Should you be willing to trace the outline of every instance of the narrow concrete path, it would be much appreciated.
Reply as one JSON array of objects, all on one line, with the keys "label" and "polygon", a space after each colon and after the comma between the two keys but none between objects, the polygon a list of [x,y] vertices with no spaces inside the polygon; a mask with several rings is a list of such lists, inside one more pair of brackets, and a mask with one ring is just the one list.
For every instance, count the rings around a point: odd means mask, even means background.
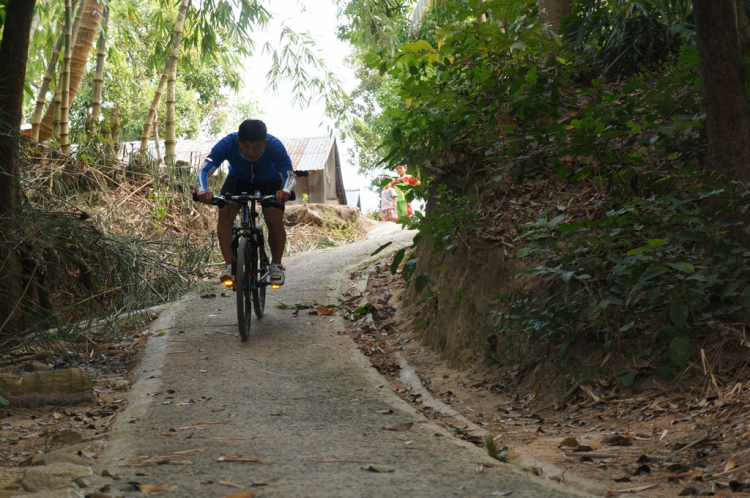
[{"label": "narrow concrete path", "polygon": [[[137,485],[173,486],[175,490],[159,492],[159,496],[222,497],[247,489],[257,496],[324,497],[420,497],[465,496],[560,497],[585,495],[508,467],[498,467],[481,449],[455,439],[416,412],[390,390],[385,380],[368,364],[345,333],[341,316],[314,316],[276,308],[277,303],[337,304],[341,287],[352,270],[364,263],[385,240],[395,240],[389,251],[409,245],[414,233],[395,232],[350,245],[286,258],[287,284],[279,291],[269,291],[265,318],[253,319],[250,340],[239,342],[234,296],[203,299],[196,297],[180,301],[156,322],[126,410],[118,418],[114,433],[101,462],[107,472],[121,476],[109,489],[123,496],[135,496]],[[140,466],[138,458],[170,455],[158,465]],[[394,469],[386,473],[364,470],[370,462]],[[414,424],[406,431],[384,430],[397,424]]]}]

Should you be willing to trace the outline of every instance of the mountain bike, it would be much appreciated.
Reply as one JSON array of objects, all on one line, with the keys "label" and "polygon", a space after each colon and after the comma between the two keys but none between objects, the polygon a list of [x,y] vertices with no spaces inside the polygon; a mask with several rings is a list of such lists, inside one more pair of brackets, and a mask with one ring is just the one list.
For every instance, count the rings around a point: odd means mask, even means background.
[{"label": "mountain bike", "polygon": [[[240,337],[243,342],[248,340],[252,314],[251,301],[252,294],[252,307],[259,320],[264,315],[266,288],[269,284],[274,288],[279,288],[279,285],[266,282],[269,271],[269,260],[265,250],[265,241],[263,232],[258,222],[259,214],[256,210],[256,205],[276,201],[275,195],[261,195],[257,191],[253,196],[243,192],[239,195],[223,197],[214,196],[211,203],[221,208],[229,204],[237,205],[240,209],[240,226],[233,226],[233,239],[231,247],[233,256],[232,267],[234,280],[228,279],[223,282],[226,287],[231,288],[236,292],[237,302],[237,312]],[[193,193],[193,199],[197,202],[197,193]]]}]

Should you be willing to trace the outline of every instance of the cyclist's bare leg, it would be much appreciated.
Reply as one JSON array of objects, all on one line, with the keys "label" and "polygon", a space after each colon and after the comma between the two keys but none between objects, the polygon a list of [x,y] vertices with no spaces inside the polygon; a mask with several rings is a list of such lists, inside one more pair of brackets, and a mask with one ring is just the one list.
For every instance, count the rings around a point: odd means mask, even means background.
[{"label": "cyclist's bare leg", "polygon": [[232,238],[232,226],[239,209],[236,205],[228,205],[219,209],[219,213],[217,225],[217,236],[221,252],[227,265],[232,264],[232,252],[231,248]]},{"label": "cyclist's bare leg", "polygon": [[272,259],[271,263],[280,264],[282,259],[284,250],[286,245],[286,230],[283,221],[283,211],[274,207],[263,207],[263,214],[268,230],[268,241],[271,252]]}]

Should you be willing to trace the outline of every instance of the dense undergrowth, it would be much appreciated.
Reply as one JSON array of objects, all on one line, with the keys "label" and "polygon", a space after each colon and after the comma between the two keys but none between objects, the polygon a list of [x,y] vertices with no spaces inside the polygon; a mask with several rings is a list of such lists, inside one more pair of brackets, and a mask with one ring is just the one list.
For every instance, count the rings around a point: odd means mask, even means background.
[{"label": "dense undergrowth", "polygon": [[[455,20],[439,32],[435,46],[423,40],[401,46],[395,58],[371,53],[368,62],[397,81],[401,104],[384,112],[390,131],[383,140],[388,160],[418,165],[424,180],[432,176],[430,188],[411,193],[428,197],[428,209],[410,222],[433,251],[455,251],[458,245],[491,242],[512,248],[512,257],[525,260],[524,285],[499,285],[485,352],[505,362],[537,363],[551,359],[572,377],[616,376],[625,387],[631,385],[639,372],[655,372],[670,382],[697,360],[706,368],[706,351],[715,346],[741,347],[750,307],[750,242],[745,221],[750,200],[746,186],[732,184],[702,167],[701,158],[706,148],[698,57],[692,41],[689,8],[671,12],[621,10],[608,15],[629,17],[621,26],[606,23],[588,33],[577,33],[577,47],[552,36],[536,19],[535,10],[508,10],[511,2],[489,1],[481,5],[488,22],[477,22],[478,9],[465,2],[451,4]],[[414,278],[427,301],[439,276],[424,274],[416,257],[406,258],[405,274]],[[601,28],[623,35],[621,58],[602,48]],[[571,344],[595,344],[603,353],[586,362],[568,355]],[[658,54],[642,52],[633,37],[652,40],[657,27],[664,27]],[[599,359],[609,352],[627,360],[607,373]],[[734,365],[725,372],[729,379],[742,365]],[[583,23],[568,22],[579,30]]]},{"label": "dense undergrowth", "polygon": [[185,169],[168,170],[149,160],[136,167],[108,159],[93,147],[81,146],[74,157],[64,156],[45,146],[27,142],[22,147],[22,184],[24,199],[16,213],[18,230],[10,233],[0,224],[0,241],[17,249],[23,260],[24,286],[22,296],[12,296],[17,303],[15,312],[24,315],[24,328],[20,330],[0,329],[0,354],[18,354],[41,349],[64,351],[78,343],[84,347],[96,335],[100,341],[118,339],[122,327],[133,327],[148,319],[148,313],[133,313],[153,305],[170,301],[185,292],[202,274],[213,250],[210,207],[194,205],[189,195],[190,175]]}]

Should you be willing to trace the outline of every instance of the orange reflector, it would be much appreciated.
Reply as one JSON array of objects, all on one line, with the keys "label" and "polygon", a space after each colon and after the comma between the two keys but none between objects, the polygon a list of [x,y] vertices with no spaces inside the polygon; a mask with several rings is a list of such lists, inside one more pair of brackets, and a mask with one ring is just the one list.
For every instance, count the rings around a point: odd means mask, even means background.
[{"label": "orange reflector", "polygon": [[223,284],[228,288],[232,288],[234,284],[232,280],[231,279],[227,279],[223,281]]},{"label": "orange reflector", "polygon": [[273,284],[271,285],[272,289],[280,289],[281,287],[281,285],[277,284]]}]

